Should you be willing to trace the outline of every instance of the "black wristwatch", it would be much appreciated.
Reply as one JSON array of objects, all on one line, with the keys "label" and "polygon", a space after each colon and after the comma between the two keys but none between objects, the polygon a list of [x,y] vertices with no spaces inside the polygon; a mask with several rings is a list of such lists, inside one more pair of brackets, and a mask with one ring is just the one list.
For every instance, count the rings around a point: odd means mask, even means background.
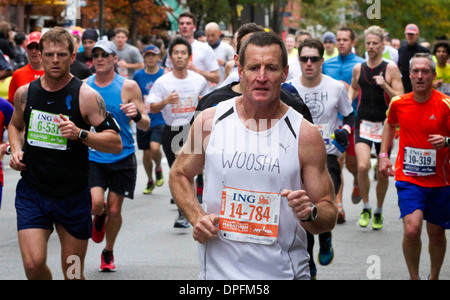
[{"label": "black wristwatch", "polygon": [[444,146],[447,147],[449,146],[450,142],[450,137],[443,137],[445,138],[445,142]]},{"label": "black wristwatch", "polygon": [[78,138],[81,141],[85,141],[87,139],[88,135],[88,131],[82,129],[79,131]]},{"label": "black wristwatch", "polygon": [[318,212],[317,213],[317,208],[313,203],[309,203],[311,204],[311,212],[309,218],[305,220],[300,220],[303,222],[309,222],[313,221],[317,218]]}]

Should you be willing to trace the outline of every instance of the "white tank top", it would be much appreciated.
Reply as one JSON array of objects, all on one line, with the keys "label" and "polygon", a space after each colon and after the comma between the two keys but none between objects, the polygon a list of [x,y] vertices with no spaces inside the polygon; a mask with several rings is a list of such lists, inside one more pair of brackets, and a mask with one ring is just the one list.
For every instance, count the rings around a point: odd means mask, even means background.
[{"label": "white tank top", "polygon": [[199,243],[199,257],[201,269],[200,279],[309,279],[309,273],[306,232],[295,217],[285,198],[278,195],[284,189],[298,190],[302,186],[298,156],[298,138],[303,117],[291,108],[287,112],[272,128],[262,132],[248,130],[240,120],[236,108],[236,97],[221,103],[217,106],[210,137],[205,156],[205,179],[203,201],[205,211],[209,214],[213,213],[221,216],[221,220],[219,237],[212,239],[203,245]]}]

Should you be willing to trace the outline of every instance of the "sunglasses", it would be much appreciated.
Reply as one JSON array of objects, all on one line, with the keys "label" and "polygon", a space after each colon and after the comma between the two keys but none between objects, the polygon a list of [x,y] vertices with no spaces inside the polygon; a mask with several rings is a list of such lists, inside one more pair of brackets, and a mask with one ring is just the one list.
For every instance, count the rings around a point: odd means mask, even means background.
[{"label": "sunglasses", "polygon": [[101,54],[97,53],[93,53],[93,57],[95,58],[99,58],[97,57],[102,56],[102,58],[106,58],[110,56],[111,55],[110,53],[102,52]]},{"label": "sunglasses", "polygon": [[32,49],[36,50],[39,50],[39,45],[37,44],[29,44],[31,45],[27,45],[27,49],[30,50],[34,50]]},{"label": "sunglasses", "polygon": [[300,61],[304,63],[307,63],[309,59],[310,59],[312,63],[313,63],[317,62],[321,60],[321,57],[317,56],[300,56]]}]

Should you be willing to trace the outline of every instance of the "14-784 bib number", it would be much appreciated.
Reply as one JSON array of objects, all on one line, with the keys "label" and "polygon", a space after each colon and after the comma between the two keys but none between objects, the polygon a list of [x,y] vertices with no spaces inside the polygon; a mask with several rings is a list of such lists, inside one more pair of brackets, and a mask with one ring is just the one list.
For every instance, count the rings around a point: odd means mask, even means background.
[{"label": "14-784 bib number", "polygon": [[260,192],[224,187],[222,194],[219,228],[223,237],[230,240],[269,245],[273,244],[277,241],[281,198],[280,193]]}]

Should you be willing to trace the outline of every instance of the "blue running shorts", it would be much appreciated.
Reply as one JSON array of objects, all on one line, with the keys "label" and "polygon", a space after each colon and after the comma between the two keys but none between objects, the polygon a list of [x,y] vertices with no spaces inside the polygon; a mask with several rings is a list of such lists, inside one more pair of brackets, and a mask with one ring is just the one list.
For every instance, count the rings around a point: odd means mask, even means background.
[{"label": "blue running shorts", "polygon": [[402,218],[406,215],[410,214],[419,208],[423,212],[425,221],[438,225],[445,229],[450,229],[450,186],[436,187],[431,188],[427,187],[423,187],[404,181],[397,181],[395,185],[396,185],[398,197],[398,202],[401,214],[400,218]]},{"label": "blue running shorts", "polygon": [[92,221],[91,212],[92,202],[89,188],[88,187],[82,192],[62,198],[56,198],[40,194],[34,190],[21,178],[17,183],[15,204],[17,215],[17,223],[18,231],[25,229],[37,228],[53,230],[53,225],[57,223],[64,227],[64,229],[77,239],[86,240],[90,238],[92,234]]}]

